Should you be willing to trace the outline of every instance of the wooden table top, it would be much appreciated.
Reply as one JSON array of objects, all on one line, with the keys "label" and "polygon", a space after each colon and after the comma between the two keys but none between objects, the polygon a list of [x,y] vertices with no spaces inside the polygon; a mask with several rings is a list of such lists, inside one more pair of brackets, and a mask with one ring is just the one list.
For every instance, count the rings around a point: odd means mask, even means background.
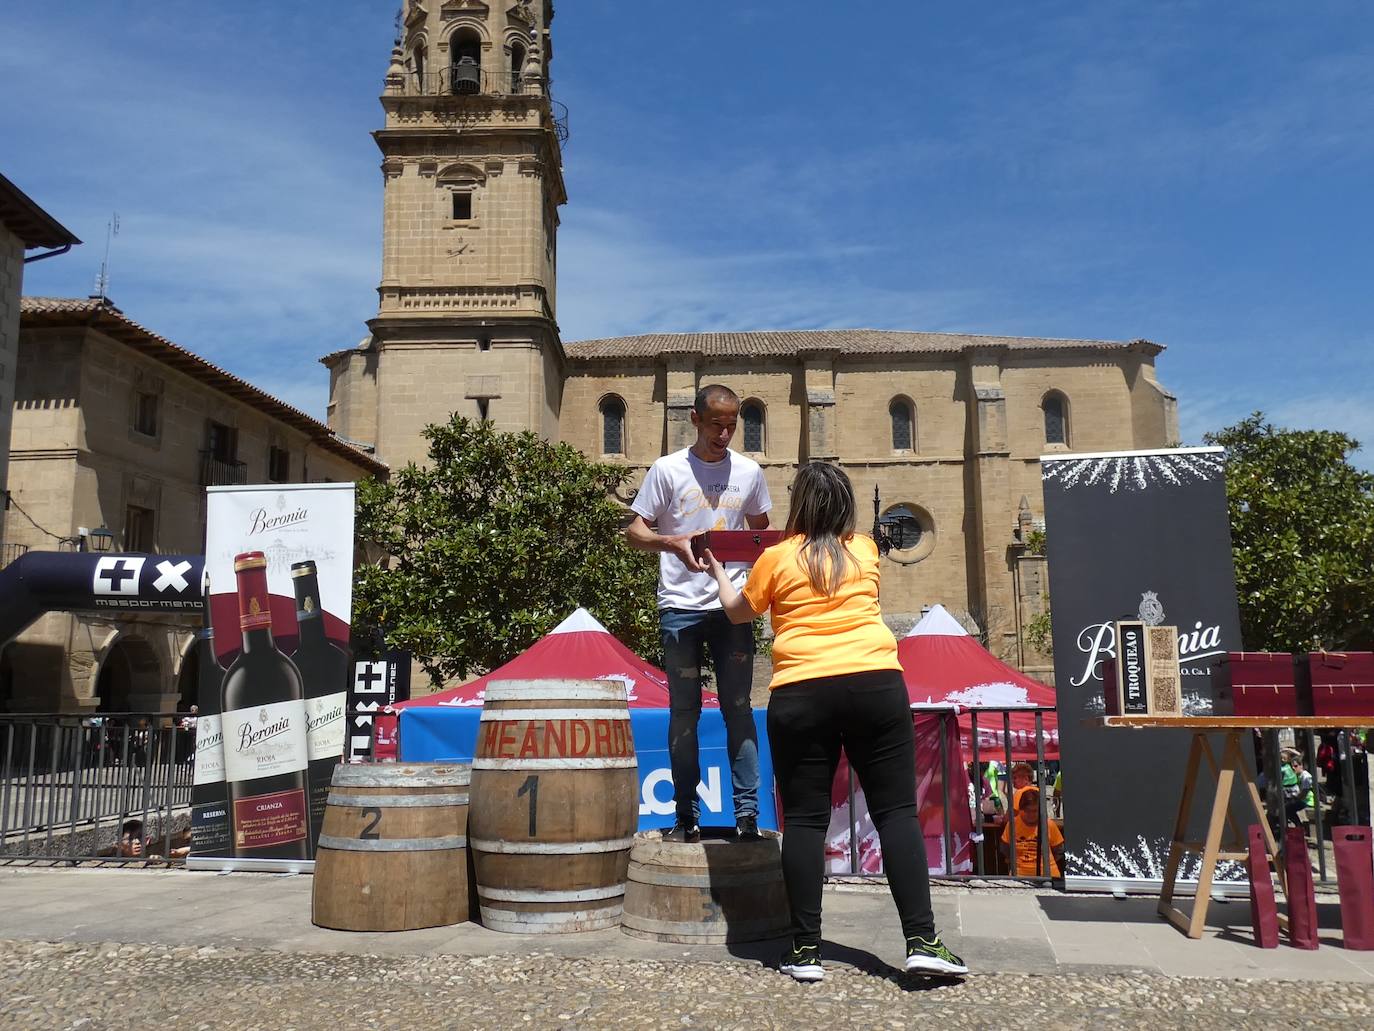
[{"label": "wooden table top", "polygon": [[1329,729],[1374,727],[1374,712],[1366,716],[1287,716],[1283,717],[1249,716],[1106,716],[1084,720],[1085,726],[1140,729],[1147,728],[1169,728],[1202,730],[1255,729]]}]

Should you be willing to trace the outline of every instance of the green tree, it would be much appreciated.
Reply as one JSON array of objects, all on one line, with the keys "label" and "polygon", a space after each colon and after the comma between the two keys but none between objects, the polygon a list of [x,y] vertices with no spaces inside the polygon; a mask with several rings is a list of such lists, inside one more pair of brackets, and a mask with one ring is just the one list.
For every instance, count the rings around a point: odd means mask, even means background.
[{"label": "green tree", "polygon": [[641,654],[654,655],[659,648],[655,606],[656,556],[632,551],[621,539],[622,509],[610,495],[629,478],[624,469],[591,462],[568,444],[552,444],[529,432],[512,435],[456,416],[447,424],[427,427],[430,466],[407,465],[388,482],[369,481],[359,485],[357,533],[370,554],[388,557],[360,569],[355,589],[355,611],[362,625],[378,628],[390,646],[411,649],[435,682],[487,672],[524,650],[579,606],[587,607],[620,641]]},{"label": "green tree", "polygon": [[1374,476],[1353,466],[1348,457],[1360,447],[1357,441],[1338,431],[1276,429],[1258,412],[1236,425],[1206,436],[1207,442],[1227,448],[1227,487],[1243,639],[1247,648],[1297,652],[1314,646],[1335,649],[1374,646]]}]

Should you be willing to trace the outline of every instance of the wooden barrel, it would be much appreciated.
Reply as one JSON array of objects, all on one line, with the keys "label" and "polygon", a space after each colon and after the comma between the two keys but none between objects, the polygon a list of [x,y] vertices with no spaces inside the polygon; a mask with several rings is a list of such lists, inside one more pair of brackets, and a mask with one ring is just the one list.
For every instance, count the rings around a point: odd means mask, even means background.
[{"label": "wooden barrel", "polygon": [[666,843],[658,830],[637,835],[630,857],[622,927],[625,934],[641,939],[690,944],[714,944],[756,941],[788,935],[791,924],[781,865],[778,833],[764,830],[758,841],[736,841],[732,831],[705,829],[700,843]]},{"label": "wooden barrel", "polygon": [[530,680],[492,682],[487,686],[473,767],[473,801],[469,829],[482,924],[494,930],[530,933],[582,931],[616,926],[620,920],[629,853],[638,817],[638,776],[624,683],[614,681]]},{"label": "wooden barrel", "polygon": [[335,769],[317,847],[313,891],[312,920],[318,926],[344,930],[381,931],[406,930],[459,923],[470,919],[470,884],[467,831],[471,766],[464,764],[442,763],[401,764],[397,763],[340,764]]}]

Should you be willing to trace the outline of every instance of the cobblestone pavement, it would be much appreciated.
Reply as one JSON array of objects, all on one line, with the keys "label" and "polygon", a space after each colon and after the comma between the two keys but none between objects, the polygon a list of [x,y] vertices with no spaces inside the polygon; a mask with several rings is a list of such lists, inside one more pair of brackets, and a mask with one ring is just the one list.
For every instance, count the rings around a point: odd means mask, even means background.
[{"label": "cobblestone pavement", "polygon": [[1114,1028],[1353,1027],[1374,1025],[1374,985],[1206,980],[1157,976],[982,974],[959,983],[925,981],[888,970],[831,969],[822,985],[801,985],[757,964],[574,959],[538,952],[516,957],[323,955],[252,949],[0,941],[0,1027],[20,1029],[104,1029],[175,1027],[183,1031],[237,1028],[307,1029],[398,1028],[723,1028],[911,1028]]}]

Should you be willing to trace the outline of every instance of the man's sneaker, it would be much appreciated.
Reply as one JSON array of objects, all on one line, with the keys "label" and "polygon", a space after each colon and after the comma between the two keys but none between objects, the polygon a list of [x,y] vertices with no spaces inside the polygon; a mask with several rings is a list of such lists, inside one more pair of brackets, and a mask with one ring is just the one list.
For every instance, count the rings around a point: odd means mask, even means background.
[{"label": "man's sneaker", "polygon": [[756,818],[751,816],[742,816],[737,819],[736,832],[737,839],[743,841],[758,840],[762,837],[759,831]]},{"label": "man's sneaker", "polygon": [[940,975],[958,976],[969,974],[969,969],[960,958],[951,952],[937,935],[933,939],[927,940],[919,936],[908,938],[905,965],[905,971]]},{"label": "man's sneaker", "polygon": [[801,982],[818,982],[824,979],[824,969],[821,963],[819,945],[798,945],[794,943],[788,952],[782,959],[779,966],[780,971]]},{"label": "man's sneaker", "polygon": [[663,840],[676,843],[695,843],[700,841],[701,835],[700,827],[697,823],[685,824],[678,820],[672,828],[663,835]]}]

